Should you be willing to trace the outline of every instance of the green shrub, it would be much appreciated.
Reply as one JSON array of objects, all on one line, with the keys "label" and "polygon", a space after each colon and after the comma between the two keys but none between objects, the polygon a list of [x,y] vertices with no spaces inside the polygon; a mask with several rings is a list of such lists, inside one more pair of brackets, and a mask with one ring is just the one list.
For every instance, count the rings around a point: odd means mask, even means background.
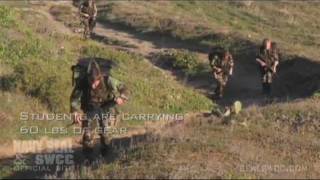
[{"label": "green shrub", "polygon": [[195,71],[199,65],[199,60],[197,54],[186,50],[177,50],[173,49],[166,52],[163,52],[159,54],[158,60],[166,62],[170,66],[178,70],[181,70],[186,73],[191,73]]},{"label": "green shrub", "polygon": [[15,13],[12,9],[5,6],[1,6],[0,4],[0,26],[3,27],[10,27],[15,24]]},{"label": "green shrub", "polygon": [[319,98],[320,98],[320,90],[319,90],[315,92],[313,96]]}]

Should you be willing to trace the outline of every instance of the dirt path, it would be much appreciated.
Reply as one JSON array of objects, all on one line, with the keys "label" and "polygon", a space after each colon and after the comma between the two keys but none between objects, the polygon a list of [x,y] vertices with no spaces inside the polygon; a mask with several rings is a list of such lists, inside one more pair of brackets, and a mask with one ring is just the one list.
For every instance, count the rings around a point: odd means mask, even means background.
[{"label": "dirt path", "polygon": [[[126,46],[106,44],[108,47],[121,48],[140,55],[144,56],[147,62],[152,63],[150,57],[159,52],[170,48],[181,49],[189,49],[198,54],[200,58],[205,62],[207,57],[206,50],[191,44],[187,44],[164,36],[148,35],[144,35],[113,24],[107,24],[97,23],[95,30],[96,40],[102,41],[103,38],[110,39],[125,43]],[[226,98],[218,103],[225,104],[230,103],[236,99],[240,99],[249,104],[255,104],[263,101],[262,96],[259,95],[259,78],[255,70],[252,66],[246,67],[247,63],[244,64],[236,62],[236,66],[234,75],[231,79],[228,87],[226,90]],[[47,4],[35,5],[39,8],[25,9],[26,10],[32,10],[45,16],[55,30],[68,35],[75,36],[81,36],[81,34],[74,32],[62,23],[56,20],[50,12],[49,12],[51,5],[66,5],[72,7],[75,12],[76,10],[71,1],[66,1],[52,2],[53,1],[45,3]],[[196,89],[197,89],[207,95],[215,86],[214,82],[210,76],[202,79],[200,78],[188,80],[187,85],[191,86]],[[16,154],[13,150],[13,144],[10,145],[0,146],[0,158],[12,157]],[[131,137],[138,134],[146,134],[145,128],[140,130],[129,132],[126,136]],[[75,143],[75,147],[79,147],[79,138],[72,138],[71,141]],[[173,73],[171,72],[160,68],[154,65],[154,67],[170,75]],[[70,140],[69,138],[64,140]]]},{"label": "dirt path", "polygon": [[[125,32],[119,32],[111,28],[104,28],[104,25],[98,23],[96,29],[96,34],[104,37],[108,37],[114,39],[118,41],[125,42],[131,46],[136,48],[120,47],[123,49],[145,56],[147,56],[151,53],[161,50],[155,47],[154,47],[152,43],[147,41],[143,41],[135,38],[130,34]],[[49,11],[52,4],[53,5],[62,4],[70,6],[74,8],[71,3],[71,1],[67,1],[51,2],[51,1],[44,4],[42,3],[36,3],[32,5],[38,8],[22,8],[22,10],[27,11],[38,13],[42,15],[47,18],[50,23],[50,30],[55,31],[72,36],[76,36],[80,37],[82,34],[76,33],[62,23],[56,20]],[[120,142],[124,139],[131,138],[137,136],[142,136],[146,134],[150,131],[154,133],[160,131],[163,127],[168,125],[168,122],[160,121],[156,123],[146,123],[144,127],[137,129],[132,130],[122,135],[116,136],[112,139]],[[16,150],[14,147],[14,143],[8,143],[0,146],[0,160],[12,158],[17,154]],[[51,140],[53,140],[43,136],[40,140],[38,140],[41,145],[40,148],[33,150],[28,150],[24,151],[24,154],[33,154],[38,152],[49,151],[53,151],[56,149],[48,149],[47,144]],[[67,137],[65,138],[59,138],[59,141],[64,142],[71,142],[73,150],[81,147],[81,137]],[[119,46],[106,45],[115,48],[119,48]],[[159,69],[164,72],[161,68],[155,67],[155,68]]]},{"label": "dirt path", "polygon": [[[110,23],[97,22],[92,39],[105,44],[108,47],[126,51],[131,53],[138,54],[144,57],[147,62],[153,65],[153,67],[164,73],[170,77],[179,81],[186,86],[193,88],[208,96],[211,96],[216,84],[209,72],[196,77],[191,77],[181,76],[174,71],[165,69],[156,64],[154,60],[154,55],[162,51],[169,49],[186,49],[197,54],[202,63],[206,64],[208,48],[197,44],[174,39],[168,36],[157,34],[144,34],[124,26],[118,24]],[[260,76],[256,64],[254,63],[255,53],[254,51],[249,53],[249,55],[235,57],[235,66],[234,75],[231,77],[226,90],[224,99],[214,101],[222,105],[228,105],[237,100],[241,100],[245,106],[254,105],[259,105],[264,104],[264,98],[261,93],[261,89]],[[61,22],[57,21],[49,11],[52,5],[62,5],[69,6],[74,13],[75,13],[79,10],[73,6],[72,1],[61,1],[57,2],[47,2],[45,7],[37,9],[50,20],[57,30],[58,30],[62,33],[66,33],[70,35],[81,36],[81,33],[74,33],[75,29],[72,30],[67,27]]]},{"label": "dirt path", "polygon": [[[121,42],[118,45],[105,43],[108,47],[125,50],[134,53],[142,55],[146,61],[152,64],[158,69],[174,78],[174,75],[171,71],[162,69],[152,63],[152,56],[160,51],[172,48],[179,49],[187,49],[197,53],[204,63],[207,61],[206,49],[200,48],[191,44],[187,44],[167,37],[152,35],[146,35],[135,32],[129,29],[125,29],[114,24],[108,24],[97,23],[94,40],[104,42],[104,39]],[[260,92],[260,77],[255,64],[252,60],[254,57],[254,52],[248,55],[235,57],[236,63],[234,74],[231,78],[226,90],[225,99],[216,102],[223,104],[229,104],[238,99],[242,101],[246,106],[263,104],[266,102]],[[171,124],[167,122],[158,122],[144,125],[146,126],[139,129],[131,130],[125,134],[117,136],[111,139],[112,146],[117,149],[134,147],[141,142],[148,143],[146,135],[151,132],[154,134],[160,133],[164,129],[176,124]],[[82,165],[84,158],[81,149],[81,137],[70,137],[55,139],[42,138],[39,141],[41,145],[38,149],[27,151],[25,153],[28,158],[33,158],[37,155],[57,150],[54,148],[48,148],[48,144],[52,140],[57,140],[61,142],[66,142],[64,147],[59,146],[59,149],[65,149],[72,148],[76,161],[76,165]],[[194,88],[207,95],[216,86],[210,75],[206,77],[199,77],[191,79],[186,79],[185,85]],[[81,36],[81,34],[75,33],[62,23],[57,21],[49,12],[50,6],[43,6],[35,11],[48,18],[55,30],[71,36]],[[16,160],[17,151],[13,143],[0,146],[0,166],[8,165]],[[12,174],[10,177],[28,177],[43,176],[40,174],[36,174],[27,170]],[[49,2],[53,4],[63,4],[72,6],[70,1],[62,1],[60,2]],[[189,116],[199,115],[201,117],[205,116],[201,113],[189,113],[185,119],[191,119]],[[234,148],[238,151],[240,145]],[[53,174],[57,172],[51,172],[48,174]],[[245,148],[243,151],[247,151]]]},{"label": "dirt path", "polygon": [[[152,60],[150,58],[155,54],[161,51],[172,48],[179,49],[187,49],[197,53],[200,58],[205,62],[207,61],[206,49],[200,48],[194,45],[175,40],[168,37],[152,35],[146,35],[135,32],[129,29],[125,29],[114,24],[108,24],[97,23],[95,30],[95,40],[102,41],[106,38],[124,43],[124,46],[118,45],[105,44],[109,47],[120,48],[144,56],[146,61],[152,64]],[[264,100],[260,94],[259,77],[253,65],[247,66],[248,62],[241,64],[239,60],[236,64],[234,75],[231,79],[227,89],[226,90],[225,99],[217,102],[223,104],[228,104],[237,99],[243,100],[247,104],[259,104]],[[63,24],[55,19],[49,11],[51,5],[63,4],[72,7],[75,12],[76,10],[71,1],[61,1],[57,2],[49,2],[45,5],[40,5],[39,8],[31,9],[45,16],[52,25],[55,30],[68,35],[75,36],[81,36],[81,34],[74,32]],[[206,77],[204,78],[200,77],[195,79],[187,79],[186,85],[188,85],[200,91],[205,94],[208,94],[215,86],[215,84],[211,77]],[[11,157],[15,155],[12,144],[8,145],[0,146],[0,159]],[[142,135],[146,133],[146,129],[144,128],[139,130],[130,132],[123,137],[118,137],[120,138],[131,137],[137,135]],[[80,147],[79,138],[72,138],[60,139],[62,140],[69,140],[73,142],[75,148]],[[154,65],[155,68],[159,69],[167,74],[172,75],[172,72],[167,70],[162,69]],[[157,130],[161,129],[157,124]]]},{"label": "dirt path", "polygon": [[[153,62],[152,56],[162,51],[173,48],[176,49],[187,49],[196,53],[203,63],[207,63],[207,50],[200,49],[190,44],[184,44],[178,41],[173,40],[167,37],[152,35],[144,35],[133,31],[124,29],[113,24],[105,24],[97,23],[95,30],[95,32],[99,38],[103,37],[118,40],[130,44],[133,48],[127,48],[127,50],[143,56],[148,62]],[[247,59],[236,59],[236,64],[234,74],[231,78],[225,93],[225,98],[217,102],[223,104],[228,104],[237,99],[239,99],[245,102],[245,104],[261,104],[263,100],[263,96],[261,95],[260,84],[260,76],[257,70],[255,62],[249,62],[255,57],[250,57]],[[199,77],[191,79],[187,77],[182,78],[182,82],[198,90],[207,95],[213,90],[216,85],[210,74],[206,77]],[[165,70],[167,73],[172,74],[170,70]],[[159,68],[157,65],[153,64],[155,68]]]},{"label": "dirt path", "polygon": [[[81,136],[76,137],[54,138],[41,137],[41,139],[37,140],[14,141],[13,143],[0,146],[0,167],[13,168],[11,175],[5,178],[41,178],[49,176],[59,177],[62,174],[69,168],[74,168],[76,169],[83,166],[93,166],[102,162],[109,163],[117,159],[121,154],[121,153],[141,146],[147,143],[152,143],[157,141],[157,137],[160,136],[161,132],[175,127],[182,126],[190,119],[197,115],[196,113],[191,113],[186,115],[184,120],[180,121],[154,121],[146,122],[144,127],[128,131],[127,133],[113,136],[110,140],[111,149],[106,156],[101,156],[99,138],[94,138],[94,150],[90,157],[86,157],[82,150]],[[15,166],[19,166],[23,162],[24,165],[31,167],[37,167],[38,158],[44,157],[45,158],[55,157],[59,155],[72,157],[73,163],[69,165],[61,166],[55,160],[52,165],[49,161],[43,159],[49,165],[38,165],[40,167],[45,167],[45,170],[41,170],[35,174],[33,169],[28,169],[14,170]]]},{"label": "dirt path", "polygon": [[[176,70],[168,70],[161,67],[154,62],[154,55],[162,51],[169,49],[186,49],[197,54],[202,63],[207,64],[207,57],[208,47],[195,43],[188,42],[175,39],[169,36],[153,33],[155,34],[147,34],[138,32],[131,28],[118,24],[107,22],[97,22],[94,32],[93,40],[104,43],[108,47],[127,51],[132,53],[141,55],[145,58],[146,62],[151,63],[153,67],[170,76],[169,77],[178,80],[184,85],[195,89],[210,97],[216,85],[209,71],[196,77],[191,77],[181,76],[174,71]],[[239,54],[234,55],[235,63],[235,67],[233,76],[230,79],[226,88],[224,99],[214,101],[222,105],[228,105],[237,100],[241,100],[245,106],[256,105],[264,105],[269,103],[270,101],[263,96],[261,90],[261,77],[256,63],[255,62],[256,49],[255,45],[250,45],[250,48]],[[279,72],[274,84],[274,94],[276,97],[276,101],[286,101],[283,96],[287,91],[292,92],[293,95],[298,94],[304,94],[299,92],[304,92],[304,86],[298,87],[302,90],[296,90],[290,86],[298,86],[296,82],[292,79],[287,87],[283,86],[284,79],[288,78],[292,75],[295,75],[295,68],[291,68],[294,72],[284,72],[290,68],[285,67]],[[81,36],[81,34],[72,31],[61,22],[56,21],[52,14],[49,13],[49,9],[51,5],[62,5],[69,6],[75,14],[79,10],[72,5],[72,1],[60,1],[54,2],[46,2],[47,6],[44,8],[37,9],[50,20],[57,30],[70,35]],[[307,60],[302,65],[313,67]],[[297,78],[305,79],[305,77],[299,77]],[[319,70],[316,66],[315,71]],[[277,93],[281,90],[281,94]]]},{"label": "dirt path", "polygon": [[[44,16],[50,23],[50,27],[47,28],[51,28],[49,29],[56,31],[60,33],[65,34],[70,36],[71,35],[76,35],[76,34],[72,32],[72,30],[67,27],[63,24],[55,20],[55,18],[50,14],[49,9],[50,8],[49,4],[47,5],[41,4],[43,3],[35,3],[34,1],[33,5],[34,7],[32,8],[28,7],[24,8],[21,8],[22,10],[27,11],[38,13]],[[60,2],[64,3],[69,4],[66,2],[62,1]],[[35,6],[37,8],[34,8]]]},{"label": "dirt path", "polygon": [[[106,46],[117,49],[123,50],[143,56],[147,62],[151,63],[154,67],[176,79],[181,81],[184,85],[198,90],[204,94],[210,96],[216,86],[215,82],[209,73],[204,76],[200,76],[195,78],[183,77],[175,77],[175,72],[161,68],[155,64],[153,58],[155,54],[168,49],[186,49],[196,53],[203,63],[207,63],[207,55],[208,49],[192,43],[174,39],[168,36],[153,34],[142,34],[131,29],[117,24],[97,22],[94,32],[93,40],[105,43]],[[241,100],[246,105],[258,105],[264,103],[264,99],[261,93],[261,89],[260,77],[256,65],[253,61],[256,52],[252,52],[251,54],[245,57],[235,57],[236,63],[234,74],[231,78],[225,93],[225,98],[216,102],[223,105],[229,104],[236,100]],[[69,2],[62,2],[66,5],[70,6],[74,11],[78,10]],[[119,42],[117,45],[109,42]]]}]

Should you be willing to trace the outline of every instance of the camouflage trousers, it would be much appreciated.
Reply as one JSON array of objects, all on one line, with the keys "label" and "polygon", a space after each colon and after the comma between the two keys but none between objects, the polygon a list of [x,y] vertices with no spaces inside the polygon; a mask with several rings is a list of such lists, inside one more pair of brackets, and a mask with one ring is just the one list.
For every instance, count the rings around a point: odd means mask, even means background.
[{"label": "camouflage trousers", "polygon": [[95,133],[96,135],[97,133],[100,137],[100,141],[102,148],[107,147],[108,143],[107,134],[107,124],[110,117],[110,113],[107,111],[99,107],[94,107],[96,108],[92,108],[87,112],[86,113],[86,118],[83,122],[82,126],[83,130],[83,136],[82,140],[83,146],[83,150],[87,152],[92,151],[94,143],[93,142]]},{"label": "camouflage trousers", "polygon": [[224,96],[223,95],[224,89],[228,81],[228,75],[227,75],[223,73],[214,73],[214,77],[217,82],[217,86],[215,90],[215,94],[216,94],[220,97]]},{"label": "camouflage trousers", "polygon": [[92,17],[87,18],[83,17],[81,21],[82,21],[82,23],[84,26],[84,35],[83,33],[84,38],[89,38],[91,35],[96,24],[96,20]]},{"label": "camouflage trousers", "polygon": [[262,81],[263,83],[267,83],[271,84],[273,79],[273,73],[272,72],[267,70],[268,71],[264,71],[262,74]]},{"label": "camouflage trousers", "polygon": [[271,86],[273,79],[274,74],[273,73],[271,70],[266,70],[268,69],[261,68],[262,84],[263,93],[269,95],[271,94]]}]

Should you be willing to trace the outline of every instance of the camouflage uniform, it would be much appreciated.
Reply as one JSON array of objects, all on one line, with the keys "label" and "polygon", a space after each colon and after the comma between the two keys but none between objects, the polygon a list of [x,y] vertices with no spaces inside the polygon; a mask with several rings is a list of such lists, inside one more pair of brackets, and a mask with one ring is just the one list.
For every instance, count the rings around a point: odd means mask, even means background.
[{"label": "camouflage uniform", "polygon": [[213,71],[213,75],[216,80],[218,84],[216,89],[215,90],[215,94],[216,94],[220,97],[224,96],[223,95],[224,89],[228,81],[229,75],[231,75],[230,71],[231,72],[232,72],[234,64],[232,56],[228,51],[223,51],[215,54],[211,53],[209,55],[209,62],[211,67]]},{"label": "camouflage uniform", "polygon": [[123,83],[109,76],[103,76],[103,80],[100,84],[96,89],[91,89],[89,81],[77,82],[73,90],[71,97],[71,112],[79,112],[82,110],[86,115],[86,119],[83,120],[82,127],[84,131],[83,138],[83,145],[84,151],[92,151],[93,145],[93,131],[98,123],[99,128],[98,130],[102,147],[103,148],[107,148],[107,139],[106,135],[107,131],[107,121],[113,108],[115,107],[116,103],[116,98],[126,96],[126,89]]},{"label": "camouflage uniform", "polygon": [[275,64],[279,62],[280,55],[276,47],[271,47],[271,49],[266,49],[261,47],[259,53],[257,57],[257,59],[259,59],[267,65],[265,66],[261,66],[260,64],[260,70],[262,79],[262,83],[263,91],[265,94],[270,94],[271,92],[271,85],[275,74],[274,69]]},{"label": "camouflage uniform", "polygon": [[94,0],[91,4],[89,0],[88,0],[84,2],[80,5],[80,13],[81,21],[84,26],[84,38],[89,38],[92,32],[94,27],[95,27],[96,22],[97,8]]}]

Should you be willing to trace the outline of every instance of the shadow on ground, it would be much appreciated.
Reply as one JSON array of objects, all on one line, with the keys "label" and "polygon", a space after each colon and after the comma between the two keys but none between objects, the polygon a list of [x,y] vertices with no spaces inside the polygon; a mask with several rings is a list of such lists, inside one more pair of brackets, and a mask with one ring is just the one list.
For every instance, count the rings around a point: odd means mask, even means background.
[{"label": "shadow on ground", "polygon": [[[193,38],[184,40],[174,37],[169,31],[160,32],[152,31],[144,32],[129,25],[115,20],[106,20],[98,17],[98,21],[101,25],[100,28],[111,29],[117,32],[125,32],[138,42],[149,42],[153,45],[152,49],[156,51],[144,56],[151,61],[154,65],[171,72],[183,85],[192,87],[200,91],[207,96],[211,98],[214,89],[216,84],[212,77],[208,64],[206,56],[211,47],[206,42],[217,42],[231,44],[235,61],[235,67],[234,74],[230,79],[223,99],[214,101],[224,106],[231,103],[235,100],[239,100],[243,101],[245,105],[263,105],[274,101],[265,101],[266,97],[261,94],[261,79],[255,58],[258,48],[257,44],[245,38],[241,38],[236,35],[227,35],[219,33],[210,32]],[[293,57],[291,58],[286,58],[280,65],[278,74],[274,81],[272,97],[278,101],[286,101],[297,98],[309,97],[315,90],[319,89],[319,64],[309,59],[301,57]],[[200,71],[192,76],[183,74],[174,68],[163,66],[163,63],[153,61],[153,55],[162,49],[183,49],[203,54],[201,62],[204,68]],[[126,42],[117,41],[115,37],[108,37],[108,34],[97,34],[93,36],[94,40],[99,41],[107,45],[112,45],[121,50],[138,53],[136,47],[130,47],[131,45]],[[110,10],[109,4],[101,3],[99,6],[99,14],[108,13]],[[79,0],[73,0],[73,4],[77,7]],[[311,67],[312,72],[308,71]]]},{"label": "shadow on ground", "polygon": [[[244,39],[239,39],[235,38],[234,43],[237,47],[233,52],[235,63],[235,68],[233,76],[230,79],[223,99],[215,100],[218,104],[224,105],[228,105],[237,100],[242,100],[245,106],[254,105],[262,105],[282,101],[289,101],[298,98],[304,98],[309,96],[319,89],[320,63],[314,61],[303,57],[289,57],[282,60],[279,66],[279,71],[274,80],[273,89],[271,100],[262,94],[261,85],[261,76],[255,58],[259,47],[254,43]],[[220,34],[210,34],[187,40],[181,40],[170,36],[170,34],[160,34],[155,32],[149,33],[142,33],[134,30],[130,27],[122,24],[111,22],[101,22],[105,28],[111,28],[117,31],[123,31],[142,41],[149,41],[158,49],[168,49],[172,48],[177,49],[183,49],[195,52],[208,54],[210,46],[199,43],[204,40],[222,40],[228,38]],[[201,63],[204,68],[195,74],[191,75],[187,75],[178,70],[167,66],[160,62],[155,62],[153,59],[154,54],[149,54],[146,58],[150,60],[154,65],[169,71],[183,84],[199,90],[212,99],[212,93],[216,85],[205,59]]]}]

